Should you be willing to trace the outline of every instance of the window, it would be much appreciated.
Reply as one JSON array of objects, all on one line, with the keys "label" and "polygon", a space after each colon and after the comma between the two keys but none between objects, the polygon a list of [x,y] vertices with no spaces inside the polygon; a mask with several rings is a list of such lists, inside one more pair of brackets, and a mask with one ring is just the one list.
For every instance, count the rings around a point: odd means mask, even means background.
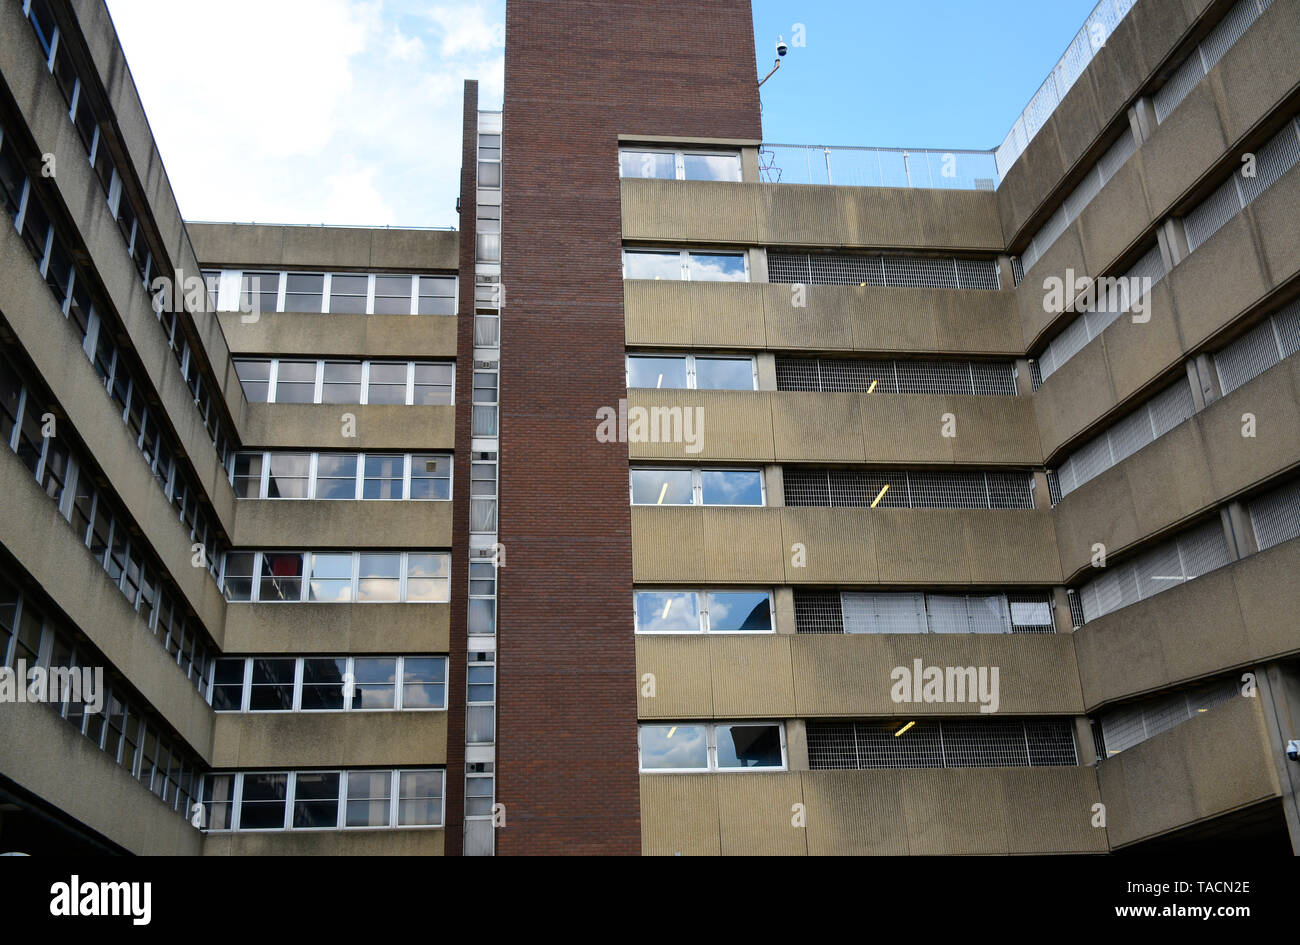
[{"label": "window", "polygon": [[451,457],[444,454],[413,454],[410,459],[410,500],[446,500],[451,498]]},{"label": "window", "polygon": [[337,829],[340,792],[341,772],[298,772],[295,777],[294,805],[292,827],[299,829],[324,828]]},{"label": "window", "polygon": [[329,312],[345,314],[365,314],[367,310],[367,301],[369,286],[369,277],[365,275],[343,274],[332,274],[331,279]]},{"label": "window", "polygon": [[255,403],[391,404],[400,405],[424,404],[449,405],[454,402],[454,364],[441,362],[364,361],[236,358],[234,363],[248,400]]},{"label": "window", "polygon": [[242,776],[242,799],[239,809],[239,828],[245,830],[270,829],[281,829],[285,827],[287,794],[289,775],[284,773],[251,773]]},{"label": "window", "polygon": [[638,727],[641,771],[678,772],[761,770],[784,770],[786,766],[784,726],[779,722],[745,722],[741,723],[683,724],[643,724]]},{"label": "window", "polygon": [[746,356],[716,356],[649,354],[627,354],[627,387],[632,388],[736,390],[758,390],[755,358]]},{"label": "window", "polygon": [[632,505],[654,505],[759,506],[766,505],[762,471],[755,469],[691,469],[676,467],[633,467],[631,471],[631,485]]},{"label": "window", "polygon": [[347,775],[347,811],[345,827],[385,827],[391,824],[391,771],[349,771]]},{"label": "window", "polygon": [[405,458],[401,456],[369,454],[365,456],[362,498],[370,500],[390,500],[402,498],[405,463]]},{"label": "window", "polygon": [[447,656],[362,656],[260,657],[223,657],[215,661],[211,706],[219,712],[417,711],[446,709]]},{"label": "window", "polygon": [[307,499],[310,477],[311,453],[273,453],[268,456],[268,474],[267,497],[281,499]]},{"label": "window", "polygon": [[340,554],[311,554],[311,567],[308,600],[315,602],[345,603],[352,601],[352,579],[353,557],[350,553]]},{"label": "window", "polygon": [[620,150],[620,176],[624,178],[648,178],[738,182],[742,180],[740,153],[730,151],[681,151],[625,148]]},{"label": "window", "polygon": [[361,397],[363,366],[361,362],[325,361],[323,371],[321,403],[330,404],[361,404]]},{"label": "window", "polygon": [[401,598],[400,590],[401,574],[401,555],[397,553],[361,553],[359,557],[359,576],[357,600],[361,602],[398,602]]},{"label": "window", "polygon": [[398,826],[436,825],[441,823],[444,774],[440,771],[399,771]]},{"label": "window", "polygon": [[454,277],[428,276],[419,276],[419,295],[416,313],[423,315],[454,315],[456,311],[456,281]]},{"label": "window", "polygon": [[317,273],[287,273],[284,308],[285,312],[304,313],[319,313],[323,311],[324,291],[324,275]]},{"label": "window", "polygon": [[244,271],[241,276],[241,290],[240,305],[241,311],[252,313],[275,313],[278,309],[280,273],[268,271]]},{"label": "window", "polygon": [[766,633],[774,631],[772,598],[769,590],[730,590],[722,591],[642,590],[634,591],[634,624],[637,633]]},{"label": "window", "polygon": [[291,658],[271,659],[258,658],[252,661],[251,682],[249,705],[250,711],[292,711],[294,703],[295,660]]},{"label": "window", "polygon": [[404,315],[411,314],[412,278],[408,276],[375,275],[374,314],[397,314]]},{"label": "window", "polygon": [[326,454],[316,454],[316,476],[314,486],[314,498],[320,500],[352,500],[356,498],[357,486],[358,456],[354,454]]},{"label": "window", "polygon": [[745,252],[711,252],[680,250],[624,249],[624,279],[635,279],[709,281],[749,281],[747,260]]},{"label": "window", "polygon": [[[224,555],[223,585],[228,602],[299,602],[304,600],[319,602],[446,602],[449,589],[449,555],[442,552],[339,552],[328,553],[268,551],[230,551]],[[252,582],[252,574],[259,574],[258,582]]]}]

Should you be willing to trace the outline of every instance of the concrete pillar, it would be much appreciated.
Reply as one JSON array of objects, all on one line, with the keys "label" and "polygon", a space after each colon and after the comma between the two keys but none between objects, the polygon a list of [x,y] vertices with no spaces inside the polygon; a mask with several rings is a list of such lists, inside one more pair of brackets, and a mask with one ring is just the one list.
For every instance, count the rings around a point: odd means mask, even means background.
[{"label": "concrete pillar", "polygon": [[1033,393],[1032,380],[1032,372],[1029,358],[1019,358],[1014,361],[1016,376],[1016,395],[1027,396]]},{"label": "concrete pillar", "polygon": [[756,361],[758,387],[759,391],[773,391],[777,390],[775,362],[775,354],[769,351],[764,351],[757,354]]},{"label": "concrete pillar", "polygon": [[1090,722],[1088,716],[1077,716],[1074,720],[1078,759],[1081,766],[1091,766],[1096,764],[1099,760],[1097,755]]},{"label": "concrete pillar", "polygon": [[780,634],[796,634],[793,588],[787,585],[774,588],[775,622],[776,632]]},{"label": "concrete pillar", "polygon": [[1300,762],[1290,760],[1285,753],[1288,741],[1300,738],[1300,674],[1294,666],[1276,662],[1255,668],[1256,680],[1265,722],[1266,734],[1277,773],[1282,805],[1294,854],[1300,855]]},{"label": "concrete pillar", "polygon": [[807,742],[806,724],[803,719],[792,719],[785,722],[788,769],[792,771],[805,771],[810,770]]},{"label": "concrete pillar", "polygon": [[1142,97],[1136,101],[1128,111],[1129,124],[1138,147],[1151,137],[1158,125],[1153,102],[1149,97]]},{"label": "concrete pillar", "polygon": [[740,148],[742,167],[742,182],[747,183],[760,183],[760,176],[758,154],[758,148],[754,146]]},{"label": "concrete pillar", "polygon": [[766,256],[766,249],[762,247],[753,247],[748,250],[748,261],[750,269],[750,282],[757,283],[765,283],[769,281]]},{"label": "concrete pillar", "polygon": [[1071,612],[1067,588],[1062,586],[1052,588],[1053,608],[1053,619],[1057,633],[1070,633],[1074,632],[1073,618]]},{"label": "concrete pillar", "polygon": [[764,466],[764,479],[766,503],[768,507],[784,507],[783,467],[777,464]]}]

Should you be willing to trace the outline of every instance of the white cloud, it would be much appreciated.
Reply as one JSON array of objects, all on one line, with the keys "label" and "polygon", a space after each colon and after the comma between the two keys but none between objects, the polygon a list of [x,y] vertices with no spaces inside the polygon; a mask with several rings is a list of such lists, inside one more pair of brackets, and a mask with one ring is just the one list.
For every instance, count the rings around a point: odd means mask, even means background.
[{"label": "white cloud", "polygon": [[459,174],[463,80],[479,78],[481,107],[499,107],[503,78],[503,51],[499,44],[504,0],[459,8],[429,8],[414,0],[201,0],[107,0],[183,214],[189,219],[388,225],[455,225]]}]

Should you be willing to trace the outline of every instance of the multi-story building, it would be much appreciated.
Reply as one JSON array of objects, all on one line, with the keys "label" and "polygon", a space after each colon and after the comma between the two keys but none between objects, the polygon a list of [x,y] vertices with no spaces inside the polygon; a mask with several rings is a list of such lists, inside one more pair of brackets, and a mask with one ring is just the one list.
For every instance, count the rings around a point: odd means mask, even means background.
[{"label": "multi-story building", "polygon": [[876,853],[1100,853],[1165,847],[1300,850],[1299,766],[1286,749],[1300,734],[1300,359],[1300,65],[1298,0],[1103,0],[1000,148],[985,153],[805,148],[763,142],[751,12],[746,1],[507,3],[504,110],[480,111],[476,83],[466,83],[458,231],[194,223],[182,220],[103,0],[8,0],[0,5],[0,182],[10,225],[0,233],[0,658],[12,669],[81,669],[102,706],[0,684],[0,850],[195,854]]}]

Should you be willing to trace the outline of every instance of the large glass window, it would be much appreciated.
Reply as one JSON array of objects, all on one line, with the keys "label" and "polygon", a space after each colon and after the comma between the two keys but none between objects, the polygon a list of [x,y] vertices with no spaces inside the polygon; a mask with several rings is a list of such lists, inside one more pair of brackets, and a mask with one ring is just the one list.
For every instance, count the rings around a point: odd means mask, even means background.
[{"label": "large glass window", "polygon": [[695,151],[625,148],[620,150],[620,176],[626,178],[645,178],[739,182],[743,179],[740,154],[733,151]]},{"label": "large glass window", "polygon": [[375,275],[374,314],[411,314],[411,294],[412,280],[410,276]]},{"label": "large glass window", "polygon": [[317,456],[317,471],[315,485],[315,498],[321,500],[355,500],[358,459],[357,454],[340,454],[324,453]]},{"label": "large glass window", "polygon": [[340,784],[341,776],[340,772],[297,772],[295,779],[293,827],[302,829],[321,828],[334,828],[338,826]]},{"label": "large glass window", "polygon": [[632,388],[737,390],[756,390],[758,381],[753,357],[685,355],[638,353],[627,355],[627,387]]},{"label": "large glass window", "polygon": [[367,310],[367,302],[369,279],[367,275],[336,274],[331,275],[329,312],[333,313],[350,314],[365,314]]},{"label": "large glass window", "polygon": [[784,732],[781,723],[765,722],[686,724],[659,723],[639,725],[640,770],[666,772],[719,771],[758,769],[783,770],[786,766]]},{"label": "large glass window", "polygon": [[269,829],[281,829],[285,828],[288,773],[251,773],[243,775],[243,792],[239,813],[241,830]]},{"label": "large glass window", "polygon": [[328,404],[360,404],[363,364],[356,362],[326,361],[324,365],[321,402]]},{"label": "large glass window", "polygon": [[624,279],[684,280],[697,281],[749,281],[746,255],[742,252],[712,252],[681,250],[624,249]]},{"label": "large glass window", "polygon": [[311,453],[272,453],[269,458],[269,468],[267,492],[267,498],[292,499],[307,499],[310,474]]},{"label": "large glass window", "polygon": [[631,476],[632,503],[651,505],[694,505],[694,472],[689,469],[670,469],[664,468],[642,469],[632,468]]},{"label": "large glass window", "polygon": [[398,822],[400,826],[415,826],[438,825],[442,824],[443,771],[400,771],[399,775]]},{"label": "large glass window", "polygon": [[352,576],[353,562],[351,553],[329,554],[313,553],[311,557],[311,570],[309,594],[309,600],[320,602],[347,602],[351,600]]},{"label": "large glass window", "polygon": [[755,469],[695,469],[676,467],[632,467],[631,472],[631,500],[634,505],[764,506],[765,502],[762,471]]},{"label": "large glass window", "polygon": [[253,660],[249,701],[250,711],[292,711],[294,702],[295,660],[291,658],[261,658]]},{"label": "large glass window", "polygon": [[346,827],[385,827],[391,823],[391,771],[348,771],[347,776],[347,804]]},{"label": "large glass window", "polygon": [[321,313],[323,306],[324,276],[319,273],[287,273],[284,308],[286,312],[297,313]]},{"label": "large glass window", "polygon": [[769,591],[740,589],[708,591],[656,589],[634,591],[634,618],[636,631],[643,633],[693,633],[704,632],[727,633],[768,633],[774,631],[772,599]]},{"label": "large glass window", "polygon": [[[252,359],[238,358],[233,361],[249,402],[351,404],[361,404],[364,390],[366,403],[401,405],[420,404],[451,405],[454,401],[454,364],[435,362],[376,361],[370,362],[336,360],[316,361],[297,359]],[[124,386],[120,399],[125,406],[127,392]],[[318,372],[320,376],[319,393],[316,385]]]}]

